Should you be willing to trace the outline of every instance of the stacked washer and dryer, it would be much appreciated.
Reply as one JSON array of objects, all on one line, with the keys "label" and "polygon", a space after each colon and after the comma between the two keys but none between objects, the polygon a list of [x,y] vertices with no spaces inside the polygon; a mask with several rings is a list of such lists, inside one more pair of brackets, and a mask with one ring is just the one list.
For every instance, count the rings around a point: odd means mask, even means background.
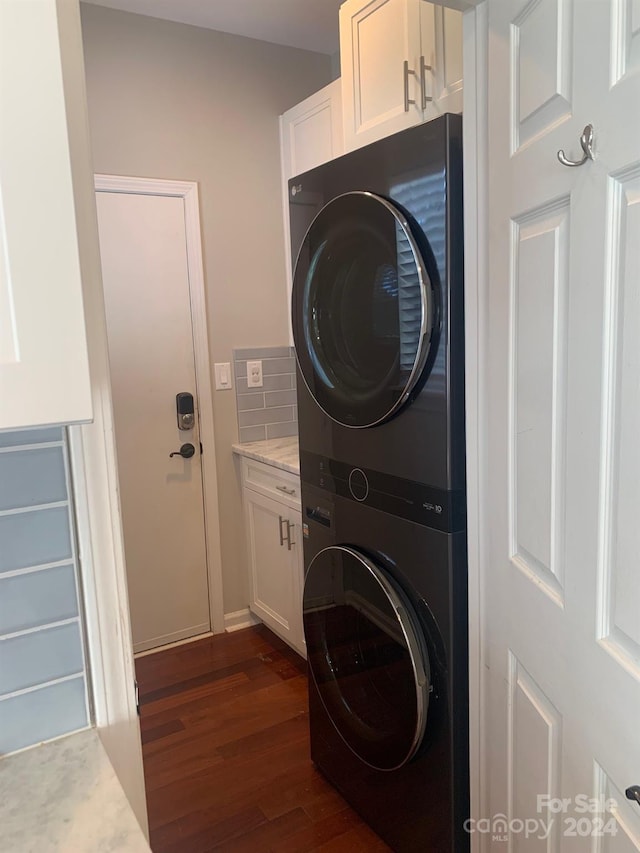
[{"label": "stacked washer and dryer", "polygon": [[298,366],[298,398],[305,574],[303,610],[309,669],[311,755],[315,764],[379,835],[396,851],[466,851],[470,842],[463,825],[469,811],[468,736],[468,640],[465,499],[462,132],[461,116],[448,115],[375,143],[294,178],[288,185],[292,246],[297,253],[292,298],[292,318]]}]

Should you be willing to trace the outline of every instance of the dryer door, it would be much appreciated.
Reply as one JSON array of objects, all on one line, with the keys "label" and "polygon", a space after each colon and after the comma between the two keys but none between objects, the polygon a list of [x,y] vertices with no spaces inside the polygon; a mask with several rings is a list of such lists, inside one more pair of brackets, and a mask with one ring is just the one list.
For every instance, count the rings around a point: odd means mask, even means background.
[{"label": "dryer door", "polygon": [[360,428],[374,426],[390,418],[405,404],[422,375],[431,346],[436,313],[434,293],[425,258],[430,252],[419,226],[410,224],[403,212],[386,198],[367,192],[351,192],[333,199],[317,214],[302,243],[295,266],[292,303],[292,321],[297,358],[304,380],[315,401],[332,419],[348,427]]},{"label": "dryer door", "polygon": [[425,732],[429,699],[430,675],[428,655],[418,620],[404,594],[382,569],[357,550],[346,546],[332,546],[318,553],[309,566],[305,583],[303,609],[309,668],[327,713],[346,744],[360,759],[373,768],[388,771],[396,769],[408,762],[419,748]]}]

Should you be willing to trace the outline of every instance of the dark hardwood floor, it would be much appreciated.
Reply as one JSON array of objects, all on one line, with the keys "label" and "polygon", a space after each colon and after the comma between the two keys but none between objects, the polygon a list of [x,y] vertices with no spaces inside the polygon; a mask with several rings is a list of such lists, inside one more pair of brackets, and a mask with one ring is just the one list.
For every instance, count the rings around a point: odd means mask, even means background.
[{"label": "dark hardwood floor", "polygon": [[205,853],[216,850],[252,853],[299,853],[318,850],[334,853],[376,852],[389,850],[313,767],[309,755],[306,663],[262,625],[190,643],[137,659],[136,668],[140,692],[143,751],[152,851],[156,853]]}]

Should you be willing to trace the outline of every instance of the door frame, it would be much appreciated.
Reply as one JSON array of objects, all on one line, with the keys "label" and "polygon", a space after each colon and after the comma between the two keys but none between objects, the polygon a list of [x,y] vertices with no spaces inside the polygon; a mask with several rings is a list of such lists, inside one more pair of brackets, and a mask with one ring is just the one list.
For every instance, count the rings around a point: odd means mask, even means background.
[{"label": "door frame", "polygon": [[[84,282],[85,317],[90,354],[95,417],[91,424],[69,427],[70,449],[77,507],[79,549],[96,725],[124,790],[146,832],[146,809],[139,728],[135,710],[134,669],[121,526],[105,318],[99,261],[93,258],[92,279]],[[485,511],[483,500],[487,478],[485,444],[487,414],[483,407],[484,379],[483,369],[487,340],[486,294],[488,289],[487,244],[487,4],[481,0],[440,0],[440,5],[463,11],[464,123],[463,127],[465,227],[466,441],[468,510],[470,746],[471,817],[478,818],[486,813],[482,782],[486,760],[483,734],[485,689],[483,671],[485,637],[482,596],[486,545]],[[194,313],[194,320],[206,322],[200,236],[197,184],[100,175],[99,179],[128,182],[128,188],[113,191],[130,192],[144,181],[143,193],[166,186],[191,193],[185,200],[185,211],[196,207],[188,232],[196,235],[197,255],[192,265],[195,288],[200,287],[200,312]],[[202,461],[213,463],[207,479],[209,516],[215,519],[214,536],[207,538],[217,550],[215,565],[220,569],[215,454],[206,453]],[[487,849],[490,836],[477,832],[471,836],[472,853]],[[94,192],[91,199],[83,198],[85,215],[96,222]],[[224,631],[224,617],[211,618],[215,633]],[[221,572],[218,591],[213,592],[222,607]],[[213,447],[213,419],[206,441]],[[205,369],[209,373],[208,348]]]},{"label": "door frame", "polygon": [[219,507],[209,347],[207,321],[206,296],[202,250],[198,187],[196,182],[97,174],[94,178],[95,191],[115,193],[170,197],[182,199],[184,208],[190,307],[194,350],[195,371],[199,418],[199,436],[205,451],[201,456],[205,542],[211,630],[214,634],[225,631],[219,516]]},{"label": "door frame", "polygon": [[[484,662],[486,645],[484,602],[488,524],[485,496],[487,492],[486,440],[488,419],[485,370],[488,341],[488,297],[489,293],[488,254],[488,3],[483,2],[463,14],[463,112],[465,300],[465,387],[468,569],[470,817],[476,820],[487,815],[487,796],[484,783],[488,749],[484,738],[486,689]],[[490,834],[471,833],[470,844],[472,853],[489,850]],[[455,3],[439,0],[443,6],[454,7]]]}]

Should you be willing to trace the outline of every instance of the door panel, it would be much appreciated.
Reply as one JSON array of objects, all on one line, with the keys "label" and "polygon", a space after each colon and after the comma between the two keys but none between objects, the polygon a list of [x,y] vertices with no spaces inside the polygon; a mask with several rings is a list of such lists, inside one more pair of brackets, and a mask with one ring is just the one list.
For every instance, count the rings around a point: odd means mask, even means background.
[{"label": "door panel", "polygon": [[121,499],[134,648],[138,651],[208,631],[210,627],[200,452],[189,459],[168,456],[187,441],[199,448],[196,417],[195,429],[184,431],[177,429],[175,393],[186,391],[196,396],[195,374],[184,219],[184,203],[182,198],[98,191],[97,202],[106,310]]},{"label": "door panel", "polygon": [[513,59],[511,71],[513,81],[512,90],[512,148],[514,152],[528,141],[571,116],[572,104],[572,0],[532,0],[532,2],[515,4],[521,11],[511,21],[510,41]]},{"label": "door panel", "polygon": [[566,307],[568,284],[568,199],[561,200],[514,221],[512,232],[514,269],[511,287],[512,325],[510,433],[511,453],[510,497],[511,551],[514,564],[531,576],[558,602],[562,602],[562,521],[564,486],[563,464],[564,452],[563,442],[566,381]]},{"label": "door panel", "polygon": [[[636,720],[640,697],[640,589],[637,566],[640,457],[636,446],[640,419],[640,359],[637,354],[640,209],[640,110],[640,68],[631,60],[633,3],[593,0],[587,4],[567,0],[489,1],[489,334],[487,341],[487,467],[491,478],[484,496],[489,512],[486,588],[487,755],[485,783],[489,816],[554,820],[552,832],[542,841],[511,832],[510,849],[557,851],[640,851],[640,811],[624,799],[624,788],[640,782],[640,741]],[[596,158],[575,169],[559,164],[556,153],[562,147],[570,158],[580,158],[579,137],[588,121],[594,125]],[[576,796],[616,798],[612,810],[581,814]],[[569,799],[566,812],[553,814],[537,805],[537,795]],[[614,818],[616,834],[597,837],[593,817]],[[586,817],[585,834],[571,834],[567,819]]]},{"label": "door panel", "polygon": [[603,454],[602,538],[603,550],[601,567],[602,593],[599,603],[600,640],[606,649],[629,667],[640,679],[640,577],[637,558],[640,541],[640,528],[636,521],[640,497],[640,460],[637,448],[637,438],[640,431],[640,407],[638,403],[638,382],[640,363],[637,335],[640,328],[640,297],[637,284],[640,279],[640,254],[637,243],[640,232],[640,169],[610,181],[612,263],[608,309],[609,335],[605,345],[605,359],[607,407]]}]

